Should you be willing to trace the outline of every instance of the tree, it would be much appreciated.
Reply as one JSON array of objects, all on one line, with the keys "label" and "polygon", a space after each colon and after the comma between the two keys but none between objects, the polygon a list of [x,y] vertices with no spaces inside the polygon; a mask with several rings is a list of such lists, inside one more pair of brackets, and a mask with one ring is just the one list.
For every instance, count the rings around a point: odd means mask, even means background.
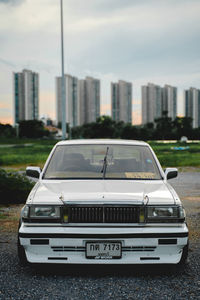
[{"label": "tree", "polygon": [[192,138],[194,129],[192,127],[192,118],[188,117],[176,117],[174,121],[173,122],[173,128],[175,132],[176,139],[180,139],[183,136],[185,136],[189,138]]},{"label": "tree", "polygon": [[8,138],[13,137],[16,135],[16,132],[15,128],[14,128],[9,124],[1,124],[0,122],[0,137],[4,137]]},{"label": "tree", "polygon": [[121,138],[126,139],[137,139],[139,138],[139,134],[138,130],[136,126],[132,126],[129,122],[128,124],[125,124],[121,134]]},{"label": "tree", "polygon": [[200,139],[200,128],[196,129],[192,129],[192,119],[187,117],[182,118],[178,117],[173,121],[168,115],[167,112],[163,112],[162,117],[155,120],[155,123],[148,123],[144,125],[134,126],[128,122],[127,124],[122,121],[117,122],[113,120],[110,116],[102,116],[98,118],[96,122],[89,123],[84,125],[72,128],[72,138],[115,138],[134,139],[143,140],[170,139],[179,139],[183,136],[187,136],[189,138],[196,139]]},{"label": "tree", "polygon": [[167,111],[163,111],[162,116],[163,117],[155,119],[156,127],[155,137],[158,139],[168,139],[172,138],[172,120],[169,116],[168,118],[168,113]]},{"label": "tree", "polygon": [[42,121],[34,120],[29,120],[27,121],[20,121],[19,124],[19,135],[20,137],[35,138],[40,138],[45,136],[49,136],[49,131],[43,127],[45,126],[44,125]]}]

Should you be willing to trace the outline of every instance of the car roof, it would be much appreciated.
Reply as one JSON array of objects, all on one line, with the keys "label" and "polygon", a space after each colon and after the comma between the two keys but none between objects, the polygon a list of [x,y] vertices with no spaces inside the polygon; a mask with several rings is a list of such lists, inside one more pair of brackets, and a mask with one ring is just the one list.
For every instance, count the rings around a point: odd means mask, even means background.
[{"label": "car roof", "polygon": [[56,145],[82,145],[97,144],[102,145],[106,144],[127,145],[136,145],[149,146],[146,142],[134,140],[113,139],[112,139],[80,139],[76,140],[64,140],[57,143]]}]

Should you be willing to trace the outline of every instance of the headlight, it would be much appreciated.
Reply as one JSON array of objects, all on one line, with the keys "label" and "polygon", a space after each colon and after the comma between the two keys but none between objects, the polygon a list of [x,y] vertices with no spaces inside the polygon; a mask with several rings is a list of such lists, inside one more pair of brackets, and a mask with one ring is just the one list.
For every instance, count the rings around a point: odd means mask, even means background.
[{"label": "headlight", "polygon": [[30,212],[29,217],[32,218],[60,218],[60,207],[54,206],[31,206],[30,208]]},{"label": "headlight", "polygon": [[147,219],[149,222],[164,221],[168,222],[172,221],[183,221],[185,218],[185,213],[184,209],[180,206],[168,207],[163,206],[155,207],[152,206],[147,208]]},{"label": "headlight", "polygon": [[177,211],[178,208],[176,207],[149,207],[148,210],[148,218],[166,217],[176,217],[178,216]]},{"label": "headlight", "polygon": [[185,220],[186,214],[185,215],[185,210],[182,206],[180,207],[179,208],[179,216],[180,218]]},{"label": "headlight", "polygon": [[40,222],[46,223],[51,222],[60,222],[61,218],[61,208],[58,206],[43,205],[39,206],[40,205],[36,206],[26,205],[25,206],[22,211],[22,218],[24,222],[31,222],[35,223]]},{"label": "headlight", "polygon": [[29,212],[29,206],[25,205],[22,210],[21,214],[22,218],[28,218]]}]

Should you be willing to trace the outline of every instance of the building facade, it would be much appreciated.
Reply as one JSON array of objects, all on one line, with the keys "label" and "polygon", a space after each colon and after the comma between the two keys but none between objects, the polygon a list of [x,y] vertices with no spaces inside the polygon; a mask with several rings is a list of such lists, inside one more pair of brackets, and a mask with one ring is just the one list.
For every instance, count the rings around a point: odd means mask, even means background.
[{"label": "building facade", "polygon": [[23,70],[22,72],[14,73],[13,72],[14,90],[14,124],[18,123],[19,121],[26,120],[34,120],[38,119],[39,115],[39,77],[38,73],[33,72],[29,70]]},{"label": "building facade", "polygon": [[150,123],[154,123],[154,121],[156,118],[160,118],[162,115],[162,89],[160,86],[150,83],[149,82],[147,86],[142,86],[142,124]]},{"label": "building facade", "polygon": [[[84,79],[78,80],[78,78],[70,75],[65,75],[66,99],[66,122],[70,124],[71,127],[82,125],[86,123],[96,122],[96,120],[100,115],[100,80],[91,77],[87,77]],[[61,88],[62,78],[57,76],[56,81],[56,100],[57,124],[62,121],[62,107]]]},{"label": "building facade", "polygon": [[79,80],[79,88],[80,108],[80,123],[81,125],[87,123],[96,122],[96,120],[100,115],[100,80],[92,77],[86,77],[85,79],[81,80]]},{"label": "building facade", "polygon": [[121,80],[120,79],[118,83],[111,83],[111,111],[112,119],[116,121],[123,121],[126,123],[132,123],[132,84]]},{"label": "building facade", "polygon": [[156,119],[162,117],[164,111],[165,112],[166,112],[168,117],[171,117],[173,121],[176,118],[177,114],[177,88],[169,85],[165,85],[164,88],[163,88],[158,85],[153,84],[149,82],[147,86],[142,86],[142,124],[150,123],[154,123]]},{"label": "building facade", "polygon": [[[65,80],[66,100],[65,98],[66,104],[66,123],[69,123],[71,127],[74,127],[80,125],[80,107],[79,94],[78,90],[79,86],[78,78],[67,74],[65,76]],[[56,77],[56,118],[57,124],[62,121],[62,77]]]},{"label": "building facade", "polygon": [[200,90],[192,87],[188,90],[186,90],[184,91],[185,109],[185,116],[188,117],[192,118],[192,127],[195,128],[199,128],[200,126]]},{"label": "building facade", "polygon": [[80,125],[83,125],[86,121],[86,81],[84,79],[80,79],[82,80],[79,80],[79,92],[80,108]]},{"label": "building facade", "polygon": [[162,106],[163,104],[162,110],[167,112],[169,117],[173,120],[176,118],[177,114],[177,88],[169,85],[165,85],[163,89],[163,101]]}]

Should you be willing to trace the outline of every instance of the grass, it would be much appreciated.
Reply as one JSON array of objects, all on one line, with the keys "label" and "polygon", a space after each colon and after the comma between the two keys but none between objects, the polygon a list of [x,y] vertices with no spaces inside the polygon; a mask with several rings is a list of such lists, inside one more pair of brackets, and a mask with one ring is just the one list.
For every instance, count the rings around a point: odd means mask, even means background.
[{"label": "grass", "polygon": [[12,145],[7,141],[9,140],[5,140],[3,144],[1,140],[0,151],[0,166],[12,167],[15,169],[19,169],[20,167],[23,169],[28,165],[37,165],[41,167],[43,167],[43,165],[47,158],[52,148],[56,142],[55,140],[34,140],[14,140]]},{"label": "grass", "polygon": [[190,147],[188,150],[173,150],[172,148],[174,147],[183,146],[183,145],[179,143],[173,144],[166,144],[150,142],[150,144],[157,156],[163,168],[166,167],[200,167],[200,143],[188,144],[186,145]]},{"label": "grass", "polygon": [[[18,169],[24,170],[28,165],[36,165],[42,168],[52,148],[56,142],[55,140],[43,140],[21,139],[0,139],[0,167]],[[188,150],[176,151],[170,148],[175,147],[181,145],[177,143],[165,144],[161,143],[149,142],[155,152],[160,162],[163,167],[200,167],[200,143],[188,144],[190,148]]]}]

